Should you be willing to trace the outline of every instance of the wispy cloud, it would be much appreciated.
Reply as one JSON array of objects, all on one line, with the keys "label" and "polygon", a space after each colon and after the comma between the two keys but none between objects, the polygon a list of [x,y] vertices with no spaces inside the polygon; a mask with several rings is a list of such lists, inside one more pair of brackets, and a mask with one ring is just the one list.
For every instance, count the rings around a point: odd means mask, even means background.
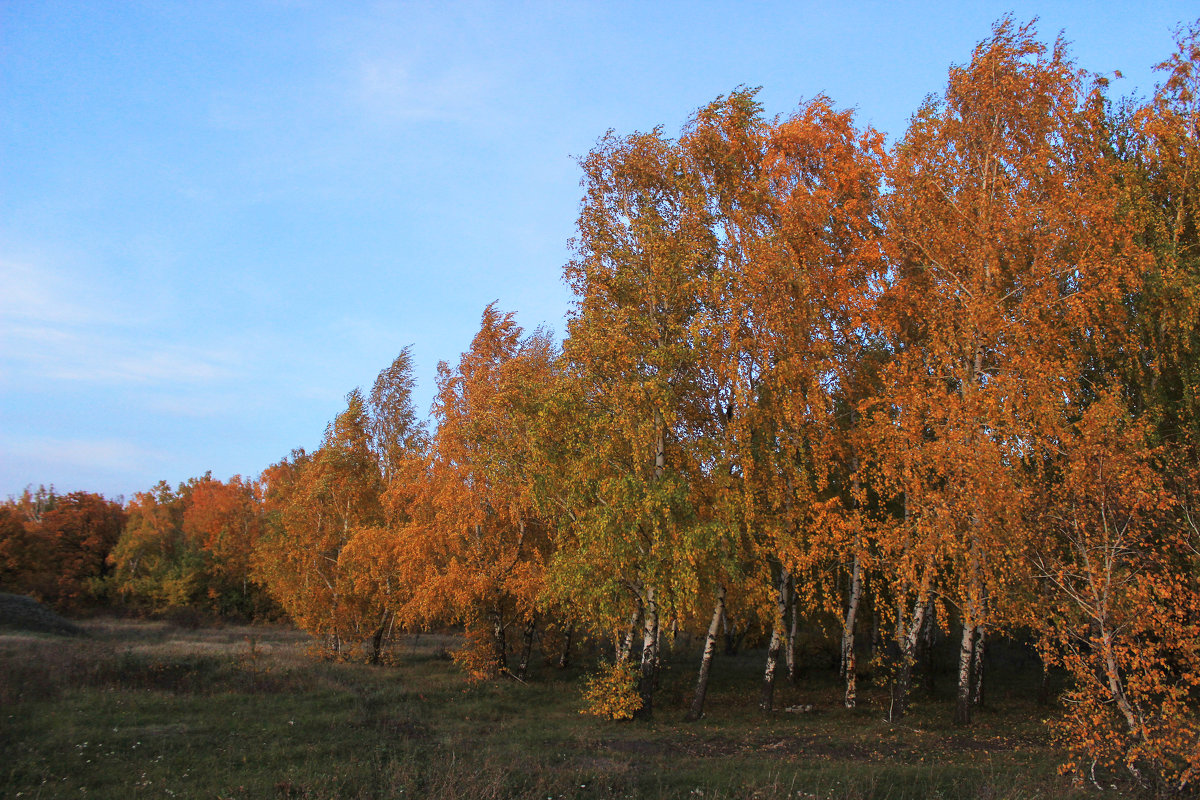
[{"label": "wispy cloud", "polygon": [[497,76],[475,64],[458,64],[439,69],[417,63],[412,59],[396,56],[362,59],[357,71],[354,96],[370,116],[384,122],[437,121],[472,123],[484,120],[488,114],[488,107],[498,88]]},{"label": "wispy cloud", "polygon": [[64,273],[30,261],[0,256],[0,284],[4,289],[0,294],[0,320],[18,320],[51,324],[81,325],[116,321],[112,315],[112,304],[89,296],[79,280]]},{"label": "wispy cloud", "polygon": [[255,399],[227,391],[211,390],[180,392],[160,392],[147,394],[143,401],[147,411],[176,418],[211,419],[236,419],[238,414],[254,403]]},{"label": "wispy cloud", "polygon": [[140,472],[166,464],[168,460],[165,453],[143,447],[131,441],[115,438],[90,438],[70,439],[48,438],[28,438],[5,443],[4,448],[20,460],[57,467],[78,468],[101,472]]},{"label": "wispy cloud", "polygon": [[456,13],[447,15],[440,7],[409,3],[376,3],[358,13],[347,15],[327,39],[341,67],[347,99],[371,122],[395,125],[430,121],[473,125],[492,122],[505,111],[504,95],[511,85],[512,62],[501,44],[505,40],[497,35],[497,19],[508,13],[486,2],[461,5]]},{"label": "wispy cloud", "polygon": [[156,345],[144,350],[128,342],[103,341],[91,342],[78,338],[71,347],[59,351],[53,363],[47,365],[47,377],[71,381],[150,384],[175,383],[208,383],[232,378],[235,373],[233,366],[235,358],[230,355],[186,346]]},{"label": "wispy cloud", "polygon": [[153,328],[153,322],[91,285],[86,280],[49,267],[0,257],[0,284],[7,290],[0,294],[0,363],[6,379],[53,380],[92,383],[147,385],[181,383],[192,385],[228,380],[239,372],[243,356],[236,348],[174,342]]}]

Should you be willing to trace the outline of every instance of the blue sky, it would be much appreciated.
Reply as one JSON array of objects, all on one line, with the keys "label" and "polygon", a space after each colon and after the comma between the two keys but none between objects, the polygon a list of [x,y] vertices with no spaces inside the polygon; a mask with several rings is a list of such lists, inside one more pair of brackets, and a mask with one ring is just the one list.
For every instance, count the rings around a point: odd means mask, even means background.
[{"label": "blue sky", "polygon": [[581,194],[577,162],[606,130],[679,129],[694,109],[739,85],[759,86],[768,114],[780,114],[821,92],[895,138],[926,95],[942,90],[949,65],[966,61],[995,19],[1010,10],[1020,22],[1037,16],[1043,41],[1063,31],[1081,68],[1125,74],[1113,94],[1150,93],[1156,80],[1150,67],[1172,52],[1172,29],[1196,13],[1191,3],[864,3],[766,2],[326,3],[297,0],[50,2],[0,0],[0,498],[41,483],[127,497],[164,479],[173,484],[201,473],[254,475],[298,446],[313,449],[350,388],[366,387],[405,345],[413,344],[420,409],[429,407],[438,360],[456,361],[493,299],[531,328],[543,323],[561,332],[570,300],[561,278]]}]

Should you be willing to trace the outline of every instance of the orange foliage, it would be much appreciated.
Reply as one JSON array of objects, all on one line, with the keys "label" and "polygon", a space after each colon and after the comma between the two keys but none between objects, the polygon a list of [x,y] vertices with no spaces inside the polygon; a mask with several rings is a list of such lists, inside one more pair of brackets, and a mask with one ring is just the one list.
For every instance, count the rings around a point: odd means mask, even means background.
[{"label": "orange foliage", "polygon": [[1095,779],[1095,768],[1123,767],[1152,789],[1169,794],[1180,792],[1200,776],[1200,718],[1194,703],[1200,688],[1200,573],[1197,569],[1195,529],[1171,513],[1175,505],[1154,468],[1145,428],[1132,420],[1111,394],[1092,405],[1059,443],[1046,482],[1052,492],[1036,518],[1043,536],[1036,549],[1038,576],[1054,588],[1053,601],[1038,613],[1049,657],[1067,669],[1076,680],[1064,698],[1068,716],[1056,726],[1076,757],[1068,767]]},{"label": "orange foliage", "polygon": [[103,581],[108,572],[106,559],[119,538],[126,514],[119,504],[92,493],[76,492],[63,496],[55,495],[52,489],[34,496],[27,491],[21,501],[0,506],[0,584],[5,590],[29,594],[64,609],[80,608],[103,598]]},{"label": "orange foliage", "polygon": [[536,509],[531,462],[531,426],[537,412],[539,392],[551,383],[554,349],[548,336],[540,331],[525,337],[511,314],[501,314],[492,303],[484,311],[480,329],[456,369],[439,364],[439,390],[434,409],[438,422],[429,460],[417,482],[403,481],[389,495],[414,491],[409,522],[399,530],[407,572],[415,573],[406,619],[411,624],[439,621],[465,623],[469,633],[464,652],[457,657],[473,677],[493,675],[508,669],[506,631],[513,622],[531,622],[540,604],[549,531]]}]

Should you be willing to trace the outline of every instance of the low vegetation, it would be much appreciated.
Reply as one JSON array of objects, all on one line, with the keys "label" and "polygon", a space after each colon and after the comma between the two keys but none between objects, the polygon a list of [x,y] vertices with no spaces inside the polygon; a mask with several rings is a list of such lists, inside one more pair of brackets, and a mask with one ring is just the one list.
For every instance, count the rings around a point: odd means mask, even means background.
[{"label": "low vegetation", "polygon": [[1039,719],[1049,712],[1033,703],[1039,670],[1036,660],[1017,650],[994,649],[994,698],[969,730],[948,724],[954,676],[936,674],[932,693],[920,693],[903,725],[886,722],[887,692],[864,686],[857,710],[843,709],[838,678],[823,655],[812,654],[801,682],[778,687],[779,710],[764,720],[745,691],[761,667],[762,651],[716,657],[706,716],[696,723],[683,722],[692,684],[695,642],[680,641],[663,664],[657,717],[651,722],[614,723],[580,713],[582,676],[593,664],[562,670],[541,660],[531,668],[531,681],[472,682],[448,661],[457,637],[429,634],[405,637],[387,650],[385,666],[313,660],[307,635],[285,627],[182,628],[165,622],[93,620],[83,624],[89,636],[72,638],[13,632],[0,634],[0,794],[7,797],[407,798],[616,798],[620,797],[901,798],[1083,797],[1092,794],[1056,774],[1061,758]]}]

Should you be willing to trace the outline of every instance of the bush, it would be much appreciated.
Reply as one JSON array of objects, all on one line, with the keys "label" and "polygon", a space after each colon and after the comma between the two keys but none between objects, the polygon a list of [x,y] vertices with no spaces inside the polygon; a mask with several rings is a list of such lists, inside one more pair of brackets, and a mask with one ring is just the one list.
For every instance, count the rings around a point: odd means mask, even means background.
[{"label": "bush", "polygon": [[632,719],[634,715],[643,705],[637,689],[637,671],[632,663],[626,663],[602,664],[598,672],[588,678],[583,694],[585,707],[580,713],[593,715],[610,720],[623,720]]}]

